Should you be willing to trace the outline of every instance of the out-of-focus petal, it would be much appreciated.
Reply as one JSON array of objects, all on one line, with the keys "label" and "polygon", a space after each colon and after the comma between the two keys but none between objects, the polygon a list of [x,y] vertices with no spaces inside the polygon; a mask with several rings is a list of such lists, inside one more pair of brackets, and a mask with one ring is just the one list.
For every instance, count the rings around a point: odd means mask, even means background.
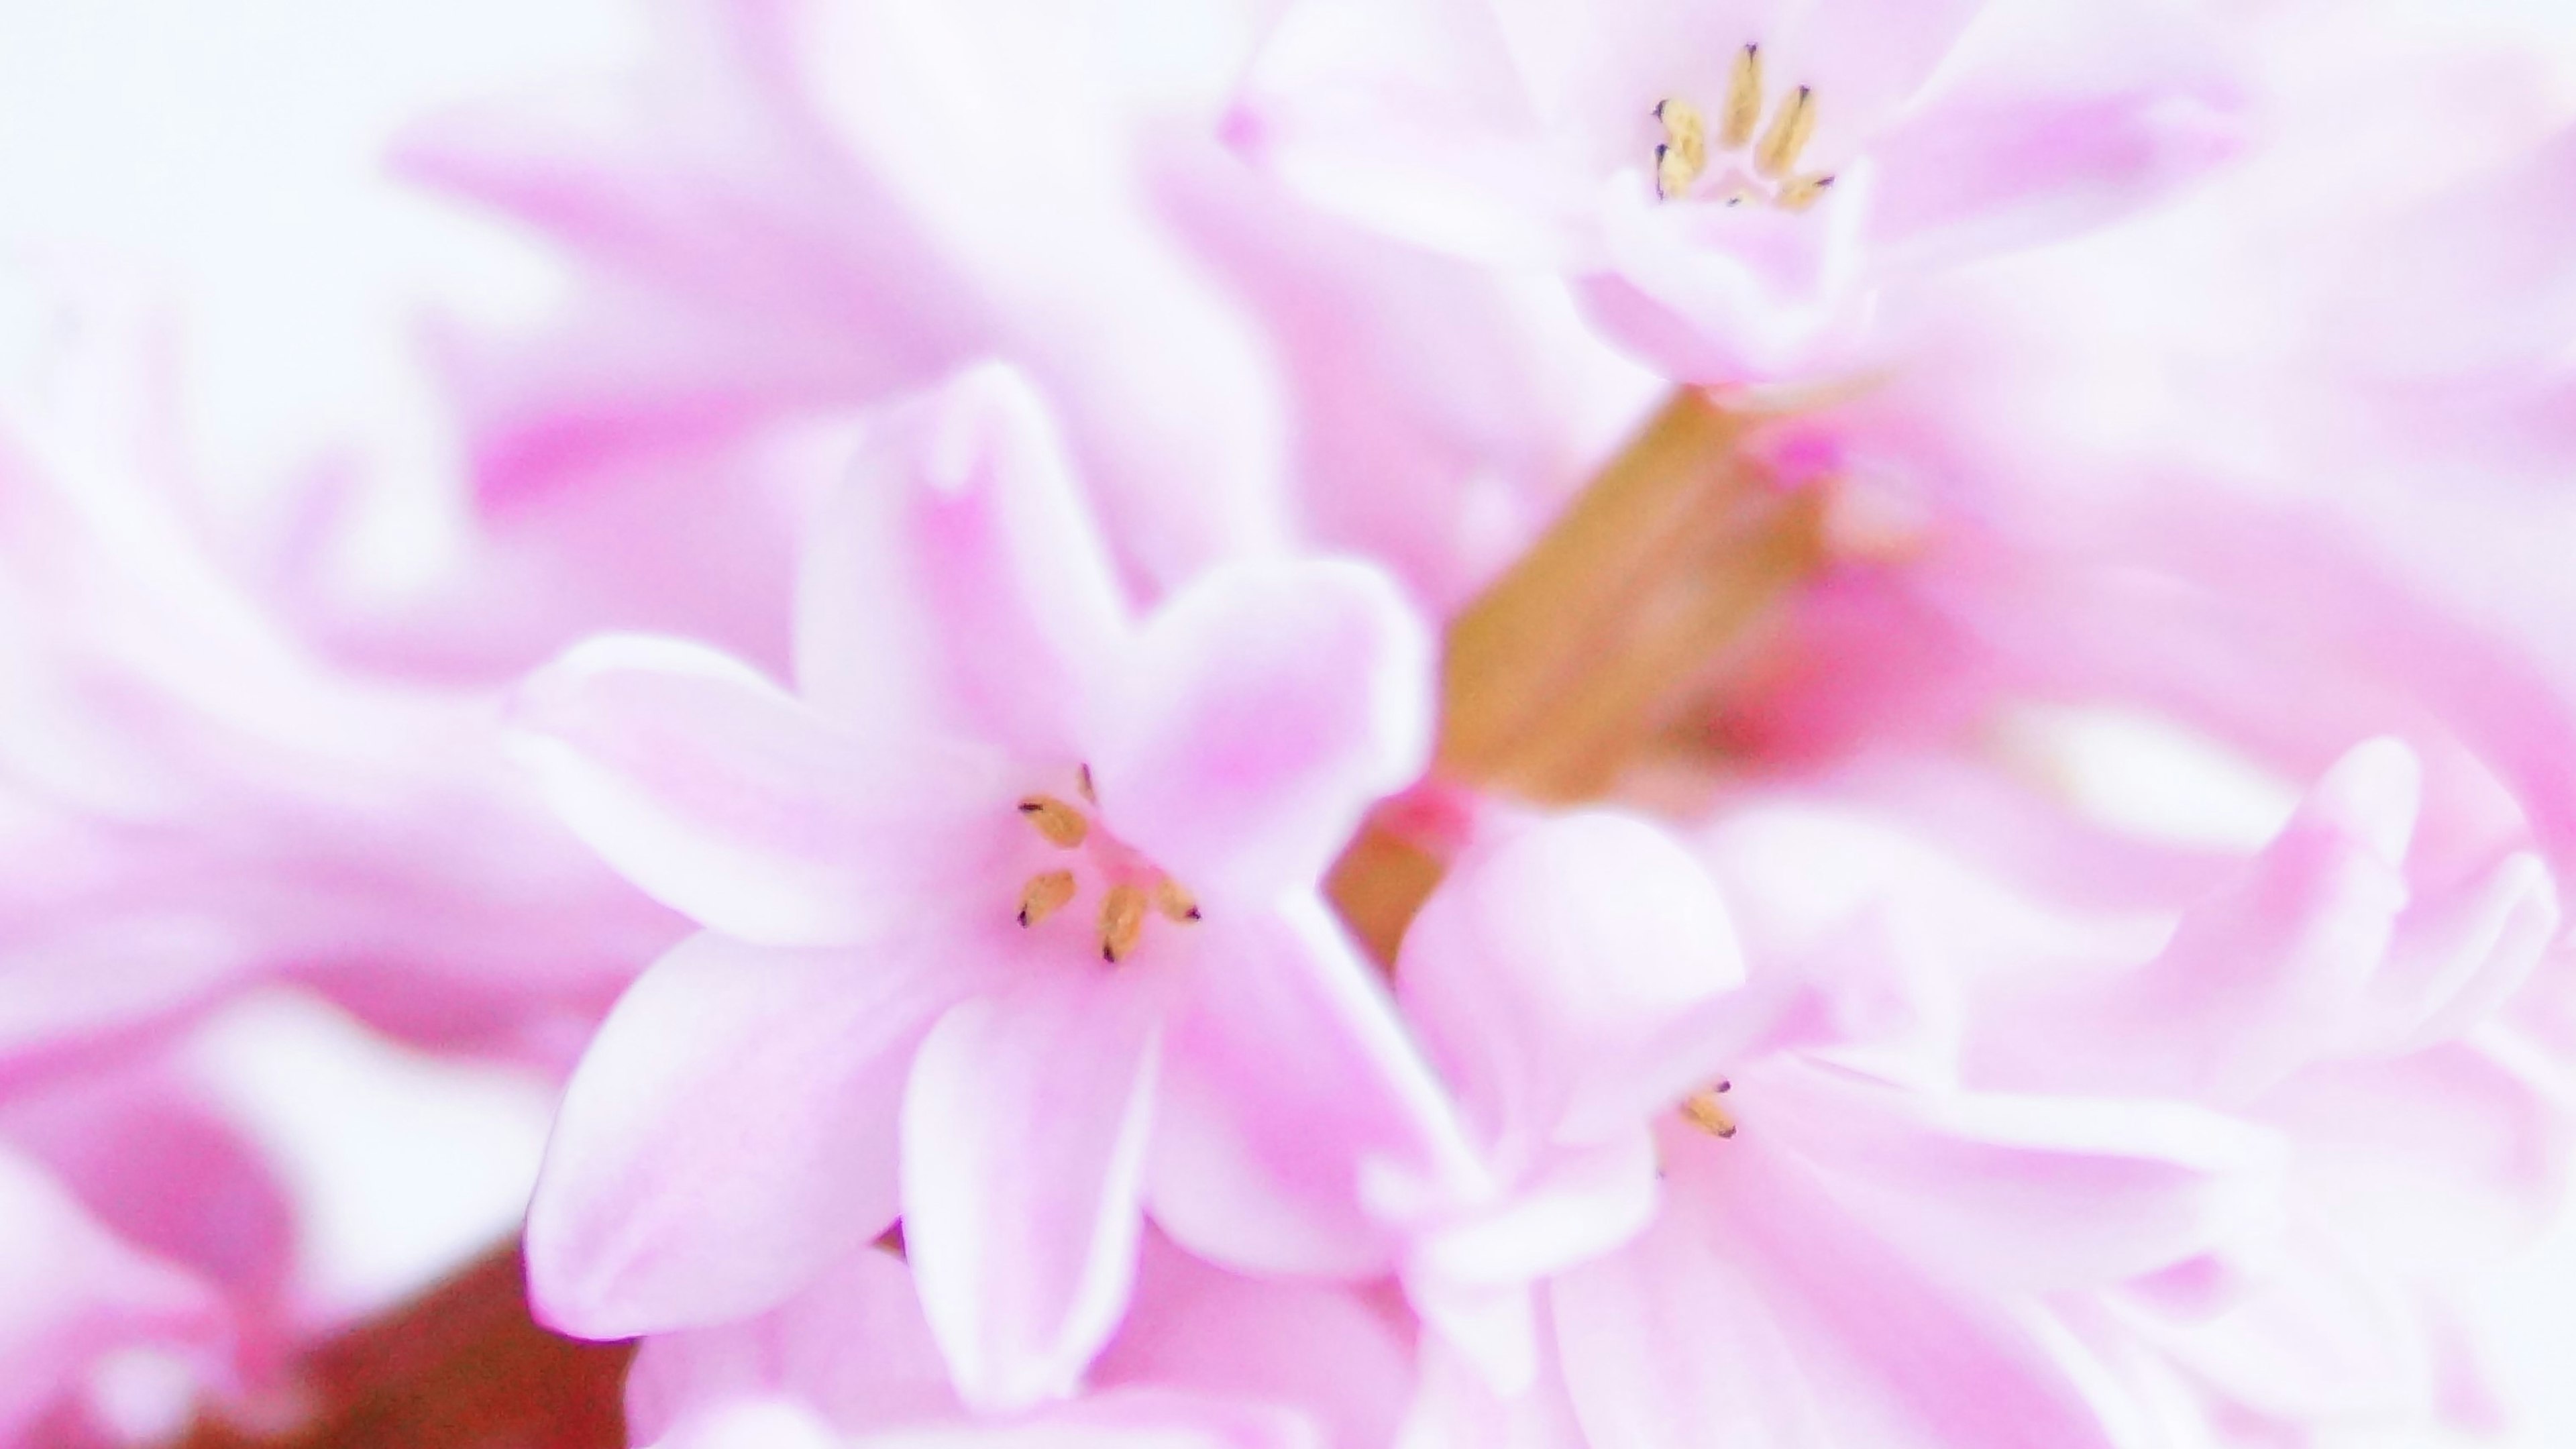
[{"label": "out-of-focus petal", "polygon": [[1383,573],[1355,561],[1244,562],[1213,570],[1174,597],[1149,620],[1118,670],[1101,678],[1085,737],[1105,816],[1115,831],[1208,901],[1257,906],[1316,883],[1375,801],[1418,779],[1429,760],[1433,707],[1433,651],[1428,629]]},{"label": "out-of-focus petal", "polygon": [[798,1291],[814,1274],[884,1230],[897,1216],[897,1104],[916,1044],[940,1011],[975,984],[978,963],[953,960],[897,936],[862,949],[798,950],[758,947],[703,932],[655,963],[612,1012],[569,1084],[526,1228],[532,1299],[549,1322],[567,1331],[603,1339],[701,1325],[762,1310]]},{"label": "out-of-focus petal", "polygon": [[903,1102],[903,1197],[906,1243],[929,1322],[967,1402],[984,1410],[1019,1409],[1073,1393],[1093,1357],[1116,1329],[1131,1293],[1142,1220],[1141,1200],[1167,983],[1075,962],[1062,975],[963,1003],[944,1016],[920,1048]]},{"label": "out-of-focus petal", "polygon": [[1970,1444],[2008,1449],[2080,1449],[2114,1442],[2043,1334],[2007,1312],[1952,1289],[1900,1258],[1849,1217],[1749,1125],[1734,1141],[1678,1144],[1668,1156],[1671,1197],[1655,1228],[1619,1253],[1560,1278],[1552,1287],[1559,1350],[1581,1422],[1594,1449],[1658,1449],[1677,1444],[1832,1449],[1855,1444],[1924,1449]]},{"label": "out-of-focus petal", "polygon": [[1682,846],[1640,819],[1593,811],[1519,829],[1459,861],[1407,930],[1397,976],[1405,1009],[1482,1131],[1550,1137],[1570,1115],[1616,1121],[1623,1106],[1630,1129],[1688,1084],[1634,1080],[1639,1068],[1658,1065],[1646,1049],[1682,1015],[1741,985],[1745,970],[1727,912],[1704,868]]},{"label": "out-of-focus petal", "polygon": [[961,1414],[922,1312],[911,1275],[893,1253],[871,1246],[845,1255],[796,1296],[765,1315],[646,1338],[627,1376],[626,1405],[630,1434],[639,1444],[656,1442],[681,1420],[732,1400],[780,1399],[807,1405],[841,1433]]},{"label": "out-of-focus petal", "polygon": [[869,423],[850,477],[810,533],[800,588],[796,650],[799,684],[825,714],[904,730],[948,732],[999,743],[1024,756],[1063,759],[1072,747],[1069,720],[1089,681],[1113,665],[1129,633],[1128,610],[1103,540],[1044,406],[1018,372],[992,363],[966,372],[931,394],[890,406]]},{"label": "out-of-focus petal", "polygon": [[1960,1280],[2033,1293],[2080,1288],[2154,1272],[2192,1259],[2266,1248],[2280,1229],[2285,1146],[2273,1132],[2203,1109],[2168,1101],[1906,1092],[1786,1062],[1764,1067],[1737,1082],[1730,1101],[1745,1127],[1798,1152],[1852,1215],[1885,1240]]},{"label": "out-of-focus petal", "polygon": [[178,1270],[134,1251],[103,1231],[54,1180],[16,1155],[0,1151],[0,1435],[15,1439],[60,1396],[77,1389],[94,1358],[124,1344],[154,1342],[204,1348],[221,1335],[220,1306],[203,1286]]},{"label": "out-of-focus petal", "polygon": [[557,810],[589,844],[650,894],[714,928],[749,941],[781,945],[830,945],[856,940],[956,880],[978,877],[1010,823],[1006,793],[988,761],[969,750],[919,737],[897,745],[844,732],[730,657],[682,641],[610,636],[580,644],[525,685],[516,707],[521,746]]}]

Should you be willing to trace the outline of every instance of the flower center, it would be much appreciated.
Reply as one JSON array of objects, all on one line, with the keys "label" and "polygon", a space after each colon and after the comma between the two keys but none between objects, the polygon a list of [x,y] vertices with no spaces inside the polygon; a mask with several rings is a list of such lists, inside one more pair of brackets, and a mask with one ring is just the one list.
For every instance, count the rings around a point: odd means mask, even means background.
[{"label": "flower center", "polygon": [[[1796,213],[1813,205],[1834,182],[1831,174],[1799,173],[1796,165],[1816,126],[1817,103],[1811,88],[1801,85],[1786,93],[1772,109],[1768,127],[1763,126],[1764,84],[1759,46],[1747,44],[1735,59],[1714,139],[1702,112],[1686,99],[1666,98],[1653,109],[1664,133],[1654,152],[1657,195],[1662,200],[1717,199],[1732,207],[1751,200]],[[1712,138],[1718,153],[1712,170]]]},{"label": "flower center", "polygon": [[[1199,920],[1201,913],[1190,891],[1095,824],[1082,808],[1054,795],[1040,793],[1023,797],[1015,808],[1047,844],[1061,851],[1079,852],[1075,865],[1087,864],[1103,883],[1096,933],[1101,959],[1114,965],[1132,955],[1142,938],[1149,911],[1181,925]],[[1075,900],[1082,887],[1081,873],[1071,866],[1040,872],[1023,885],[1016,918],[1023,928],[1035,928]],[[1087,765],[1078,771],[1077,784],[1082,801],[1096,809],[1098,804]]]},{"label": "flower center", "polygon": [[1683,1118],[1704,1132],[1722,1139],[1734,1137],[1737,1129],[1736,1121],[1721,1100],[1721,1096],[1731,1090],[1731,1082],[1721,1079],[1711,1088],[1694,1093],[1683,1100],[1678,1109]]}]

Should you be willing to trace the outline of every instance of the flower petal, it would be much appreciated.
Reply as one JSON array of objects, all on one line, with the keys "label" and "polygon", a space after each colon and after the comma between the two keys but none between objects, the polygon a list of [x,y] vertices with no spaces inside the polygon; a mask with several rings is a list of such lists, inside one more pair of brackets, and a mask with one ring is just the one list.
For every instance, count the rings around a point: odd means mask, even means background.
[{"label": "flower petal", "polygon": [[2268,1246],[2279,1230],[2284,1146],[2271,1132],[2204,1109],[2174,1102],[1904,1091],[1794,1063],[1768,1063],[1739,1078],[1731,1098],[1746,1130],[1791,1144],[1854,1219],[1938,1270],[1967,1280],[2036,1292],[2088,1288],[2172,1267],[2194,1258]]},{"label": "flower petal", "polygon": [[1429,630],[1382,571],[1356,561],[1244,562],[1212,570],[1176,595],[1150,619],[1121,668],[1092,701],[1088,754],[1106,818],[1117,833],[1188,884],[1203,899],[1262,905],[1290,888],[1312,887],[1376,800],[1417,779],[1429,761],[1433,705],[1433,653]]},{"label": "flower petal", "polygon": [[655,898],[730,936],[772,945],[833,945],[857,940],[948,884],[1003,874],[987,867],[997,849],[1015,841],[1005,790],[988,759],[919,736],[899,746],[837,730],[747,666],[713,650],[676,640],[610,635],[580,644],[528,681],[515,704],[516,742],[560,815],[601,855]]},{"label": "flower petal", "polygon": [[[1689,1084],[1633,1079],[1642,1066],[1660,1065],[1641,1052],[1685,1014],[1743,983],[1744,967],[1724,904],[1704,869],[1688,851],[1648,823],[1596,810],[1518,829],[1467,853],[1423,907],[1406,933],[1397,978],[1406,1012],[1487,1140],[1542,1141],[1556,1136],[1570,1113],[1608,1119],[1630,1130]],[[1620,1103],[1626,1113],[1604,1110],[1595,1099]]]},{"label": "flower petal", "polygon": [[799,590],[796,675],[809,698],[834,717],[998,742],[1023,755],[1062,758],[1070,744],[1067,715],[1090,677],[1111,664],[1130,630],[1127,606],[1091,508],[1080,490],[1053,421],[1027,381],[1006,366],[971,368],[933,393],[893,405],[870,420],[856,465],[813,529]]},{"label": "flower petal", "polygon": [[1776,1147],[1748,1129],[1735,1140],[1676,1143],[1669,1152],[1667,1209],[1647,1235],[1615,1255],[1556,1279],[1551,1291],[1560,1353],[1579,1416],[1595,1449],[1661,1449],[1676,1444],[1825,1449],[1857,1444],[1915,1449],[1971,1444],[2005,1449],[2108,1447],[2113,1438],[2039,1330],[1945,1285],[1892,1252],[1848,1217]]},{"label": "flower petal", "polygon": [[1141,1190],[1164,1006],[1161,983],[1140,975],[1068,965],[1066,974],[958,1005],[934,1027],[919,1054],[902,1103],[905,1239],[929,1321],[964,1399],[983,1411],[1023,1408],[1074,1392],[1092,1358],[1115,1330],[1131,1293],[1142,1221]]},{"label": "flower petal", "polygon": [[705,1324],[762,1310],[794,1293],[827,1265],[883,1231],[897,1216],[895,1105],[915,1045],[941,1010],[974,985],[974,970],[903,942],[861,951],[764,949],[703,932],[654,963],[612,1012],[568,1085],[530,1213],[526,1236],[532,1298],[546,1322],[580,1336],[615,1338]]},{"label": "flower petal", "polygon": [[1395,1243],[1364,1206],[1363,1193],[1379,1177],[1429,1185],[1464,1171],[1466,1147],[1445,1094],[1399,1022],[1383,987],[1318,901],[1309,898],[1276,913],[1247,919],[1214,913],[1196,926],[1191,988],[1170,1025],[1151,1171],[1151,1201],[1156,1222],[1190,1250],[1245,1271],[1360,1277],[1393,1266]]},{"label": "flower petal", "polygon": [[705,1328],[653,1335],[644,1340],[626,1379],[626,1408],[630,1435],[638,1444],[658,1441],[677,1424],[735,1401],[788,1401],[806,1406],[845,1434],[961,1412],[922,1312],[911,1274],[894,1253],[872,1246],[847,1254],[794,1298],[765,1314]]}]

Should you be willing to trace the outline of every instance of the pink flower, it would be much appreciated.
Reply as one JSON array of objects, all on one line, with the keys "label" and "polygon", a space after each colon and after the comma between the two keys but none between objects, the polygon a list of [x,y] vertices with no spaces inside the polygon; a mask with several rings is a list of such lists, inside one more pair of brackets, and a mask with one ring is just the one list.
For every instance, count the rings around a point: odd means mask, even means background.
[{"label": "pink flower", "polygon": [[[2273,1227],[2279,1151],[2268,1134],[2210,1110],[2141,1093],[2093,1096],[1986,1090],[1957,1077],[1962,1005],[1938,936],[1883,923],[1796,947],[1766,939],[1742,987],[1727,913],[1689,855],[1632,821],[1578,817],[1471,854],[1418,921],[1403,962],[1406,1006],[1454,1084],[1505,1189],[1483,1212],[1429,1225],[1407,1267],[1407,1290],[1444,1343],[1428,1347],[1413,1427],[1423,1443],[1523,1442],[1631,1446],[1732,1442],[2113,1444],[2112,1415],[2044,1315],[2047,1297],[2101,1292],[2135,1277],[2233,1259]],[[1833,855],[1775,850],[1766,869],[1830,878]]]},{"label": "pink flower", "polygon": [[0,429],[0,680],[15,703],[0,724],[0,981],[0,1085],[151,1040],[238,990],[283,979],[313,985],[382,1027],[445,1048],[477,1047],[559,1065],[640,963],[676,935],[672,918],[599,866],[532,795],[503,750],[498,688],[434,683],[351,665],[321,645],[322,616],[283,606],[279,575],[226,546],[244,532],[170,464],[173,423],[155,406],[170,385],[140,325],[118,312],[81,310],[81,343],[51,361],[45,406],[16,409]]},{"label": "pink flower", "polygon": [[1120,1346],[1111,1350],[1094,1391],[1074,1401],[979,1419],[957,1401],[904,1263],[888,1252],[864,1249],[835,1264],[797,1297],[756,1319],[648,1338],[628,1379],[628,1409],[634,1443],[672,1449],[939,1444],[965,1447],[1170,1445],[1175,1449],[1357,1449],[1381,1441],[1403,1385],[1404,1347],[1394,1323],[1345,1291],[1254,1282],[1218,1272],[1157,1241],[1148,1244],[1150,1271]]},{"label": "pink flower", "polygon": [[1408,1162],[1445,1118],[1371,975],[1315,896],[1316,879],[1374,800],[1418,776],[1429,746],[1430,652],[1425,630],[1379,573],[1344,561],[1260,561],[1215,568],[1135,620],[1037,402],[1011,372],[985,368],[875,421],[851,483],[820,522],[800,592],[799,699],[714,651],[672,640],[610,637],[577,648],[530,683],[520,708],[528,755],[563,815],[621,871],[709,928],[657,963],[614,1012],[572,1081],[527,1229],[534,1294],[554,1323],[612,1337],[716,1322],[773,1306],[900,1217],[931,1327],[969,1403],[1012,1409],[1068,1392],[1117,1323],[1133,1273],[1141,1206],[1192,1249],[1260,1269],[1365,1273],[1388,1263],[1392,1244],[1357,1208],[1357,1180],[1376,1161]]},{"label": "pink flower", "polygon": [[1679,380],[1714,384],[1770,379],[1852,361],[1881,299],[1943,264],[2083,228],[2136,207],[2226,154],[2226,100],[2203,41],[2130,4],[2086,8],[2081,19],[2047,27],[1971,0],[1498,5],[1478,0],[1304,0],[1289,10],[1256,67],[1235,129],[1242,146],[1321,202],[1435,246],[1557,269],[1582,284],[1602,325]]}]

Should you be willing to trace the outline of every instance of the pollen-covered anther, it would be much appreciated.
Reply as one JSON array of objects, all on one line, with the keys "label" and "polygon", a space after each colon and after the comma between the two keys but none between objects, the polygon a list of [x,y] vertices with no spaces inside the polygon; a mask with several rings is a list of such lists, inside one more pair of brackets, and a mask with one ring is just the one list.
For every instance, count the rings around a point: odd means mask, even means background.
[{"label": "pollen-covered anther", "polygon": [[1068,849],[1080,846],[1089,835],[1089,820],[1079,809],[1051,795],[1038,794],[1026,797],[1019,801],[1017,809],[1050,845]]},{"label": "pollen-covered anther", "polygon": [[1146,892],[1135,884],[1122,882],[1110,888],[1103,902],[1099,922],[1102,960],[1115,965],[1133,953],[1142,936],[1147,902]]},{"label": "pollen-covered anther", "polygon": [[1683,100],[1667,99],[1656,105],[1654,113],[1663,126],[1665,139],[1656,149],[1656,180],[1658,197],[1668,198],[1683,193],[1704,171],[1707,163],[1706,126],[1697,108]]},{"label": "pollen-covered anther", "polygon": [[1784,184],[1778,192],[1775,201],[1780,208],[1793,212],[1801,212],[1815,204],[1834,183],[1832,175],[1809,175],[1796,178]]},{"label": "pollen-covered anther", "polygon": [[1728,150],[1740,149],[1751,140],[1759,120],[1763,97],[1762,64],[1758,45],[1748,43],[1739,53],[1731,69],[1722,120],[1721,143]]},{"label": "pollen-covered anther", "polygon": [[1033,877],[1024,888],[1017,918],[1022,927],[1034,927],[1069,902],[1076,893],[1077,886],[1074,874],[1069,870],[1056,870]]},{"label": "pollen-covered anther", "polygon": [[1775,109],[1772,121],[1755,152],[1755,165],[1763,175],[1776,179],[1789,176],[1813,132],[1816,122],[1816,104],[1810,87],[1800,86]]},{"label": "pollen-covered anther", "polygon": [[1181,923],[1195,922],[1201,918],[1201,912],[1191,892],[1166,876],[1156,884],[1153,894],[1153,903],[1156,910],[1167,919]]},{"label": "pollen-covered anther", "polygon": [[1721,1081],[1714,1089],[1697,1092],[1684,1099],[1680,1106],[1681,1115],[1693,1125],[1708,1134],[1723,1139],[1734,1137],[1737,1129],[1735,1120],[1718,1098],[1732,1085]]}]

